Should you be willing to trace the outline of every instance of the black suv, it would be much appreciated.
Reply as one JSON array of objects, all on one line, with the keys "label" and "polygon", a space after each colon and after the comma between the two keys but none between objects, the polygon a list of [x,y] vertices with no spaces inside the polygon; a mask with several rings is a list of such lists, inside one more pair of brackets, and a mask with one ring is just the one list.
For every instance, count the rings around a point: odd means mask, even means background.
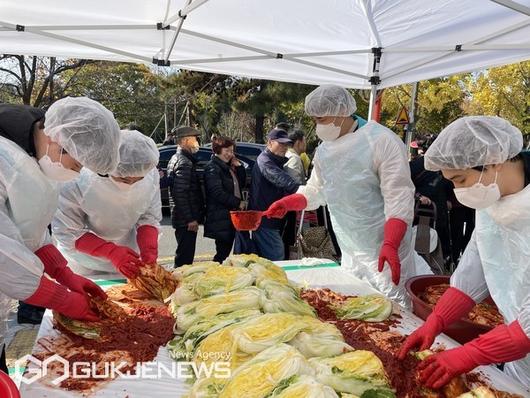
[{"label": "black suv", "polygon": [[[159,160],[158,169],[164,173],[164,177],[168,176],[167,166],[171,158],[176,152],[177,145],[167,145],[158,148],[160,156]],[[202,181],[203,174],[206,163],[211,160],[212,154],[211,147],[201,147],[195,156],[198,160],[197,167],[198,172]],[[168,188],[161,179],[161,193],[162,211],[163,215],[169,215],[172,207],[172,201]],[[237,158],[241,161],[247,173],[247,187],[249,187],[251,172],[253,165],[254,167],[255,160],[247,157],[241,154],[237,150],[236,154]]]}]

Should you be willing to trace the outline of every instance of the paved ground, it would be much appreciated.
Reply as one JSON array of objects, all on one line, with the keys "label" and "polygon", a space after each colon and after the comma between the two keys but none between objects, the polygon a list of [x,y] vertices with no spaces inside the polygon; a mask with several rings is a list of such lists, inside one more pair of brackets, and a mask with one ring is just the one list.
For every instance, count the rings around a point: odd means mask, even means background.
[{"label": "paved ground", "polygon": [[[174,257],[174,253],[176,248],[176,241],[173,227],[172,229],[170,217],[165,217],[162,221],[162,236],[159,242],[159,258],[166,259],[169,257]],[[198,234],[196,252],[196,261],[205,260],[211,260],[215,254],[215,242],[211,239],[203,237],[203,227],[200,226]]]}]

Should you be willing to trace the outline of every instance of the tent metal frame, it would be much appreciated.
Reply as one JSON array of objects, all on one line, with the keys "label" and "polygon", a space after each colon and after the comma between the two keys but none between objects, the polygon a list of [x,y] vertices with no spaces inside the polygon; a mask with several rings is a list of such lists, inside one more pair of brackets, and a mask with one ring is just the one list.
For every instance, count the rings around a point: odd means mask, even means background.
[{"label": "tent metal frame", "polygon": [[[15,31],[38,35],[83,46],[126,57],[136,61],[164,66],[176,65],[181,66],[211,63],[274,59],[292,62],[302,65],[362,79],[370,82],[371,89],[369,111],[369,118],[372,118],[377,92],[382,80],[394,77],[425,65],[454,55],[461,52],[474,51],[525,50],[530,48],[530,42],[498,45],[485,43],[530,25],[530,20],[527,19],[519,23],[475,40],[448,46],[428,47],[400,47],[398,43],[393,47],[385,48],[381,42],[369,2],[363,3],[363,8],[375,46],[371,48],[297,53],[279,53],[189,30],[182,27],[188,15],[209,1],[207,0],[186,0],[185,6],[172,16],[166,17],[164,21],[156,24],[122,25],[38,25],[25,26],[0,20],[0,31]],[[164,33],[162,48],[151,58],[146,56],[68,36],[63,33],[52,33],[56,31],[64,32],[78,30],[145,30],[172,31],[173,35],[167,47]],[[171,59],[174,47],[180,35],[188,35],[254,53],[255,55],[193,59]],[[311,57],[322,57],[335,55],[349,55],[373,53],[371,69],[365,74],[358,73],[333,67],[305,59]],[[409,53],[430,51],[435,54],[422,60],[403,65],[380,76],[381,59],[385,53]],[[530,13],[530,8],[511,0],[488,0],[494,3],[528,17]]]}]

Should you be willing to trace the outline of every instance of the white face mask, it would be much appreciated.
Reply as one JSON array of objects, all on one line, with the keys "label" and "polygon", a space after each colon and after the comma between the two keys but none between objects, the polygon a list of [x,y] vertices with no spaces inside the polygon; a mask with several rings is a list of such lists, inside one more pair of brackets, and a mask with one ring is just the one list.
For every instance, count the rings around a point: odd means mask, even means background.
[{"label": "white face mask", "polygon": [[79,176],[79,172],[64,167],[61,162],[62,156],[62,151],[60,157],[59,162],[53,162],[48,154],[49,144],[47,147],[45,156],[38,160],[38,164],[45,175],[50,179],[57,181],[64,182],[72,180]]},{"label": "white face mask", "polygon": [[484,170],[482,171],[478,182],[472,186],[464,188],[455,188],[454,191],[456,197],[459,202],[468,207],[478,210],[488,208],[501,198],[500,189],[496,182],[497,180],[497,171],[496,173],[494,182],[488,186],[484,186],[481,182]]},{"label": "white face mask", "polygon": [[115,179],[111,177],[113,176],[109,176],[110,181],[121,191],[130,191],[132,188],[134,184],[128,184],[120,181],[114,180]]},{"label": "white face mask", "polygon": [[323,141],[334,141],[339,137],[344,119],[340,126],[336,126],[333,122],[329,124],[316,124],[316,133],[319,138]]}]

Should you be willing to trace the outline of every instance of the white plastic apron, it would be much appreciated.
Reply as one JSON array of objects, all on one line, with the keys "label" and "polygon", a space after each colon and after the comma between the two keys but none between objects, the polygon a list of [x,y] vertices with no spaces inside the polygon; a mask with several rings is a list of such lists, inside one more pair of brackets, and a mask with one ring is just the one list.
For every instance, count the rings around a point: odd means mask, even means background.
[{"label": "white plastic apron", "polygon": [[332,223],[342,254],[342,267],[357,277],[365,281],[388,297],[409,308],[411,303],[404,286],[409,278],[418,274],[432,273],[424,261],[418,264],[418,271],[411,242],[411,229],[408,229],[399,249],[399,254],[401,261],[401,280],[398,286],[393,284],[388,263],[382,273],[378,273],[378,258],[383,239],[385,222],[384,203],[378,176],[373,168],[373,149],[371,144],[383,131],[379,130],[376,124],[369,124],[353,133],[346,135],[337,140],[323,143],[319,148],[318,158],[323,184],[323,194],[329,207]]},{"label": "white plastic apron", "polygon": [[[522,303],[530,290],[530,186],[527,186],[523,191],[503,198],[486,210],[477,211],[475,232],[477,245],[486,281],[490,295],[495,302],[504,318],[506,323],[510,323],[516,320],[521,310]],[[525,359],[505,364],[505,372],[517,379],[525,386],[530,387],[530,355],[526,355]]]},{"label": "white plastic apron", "polygon": [[[138,252],[138,248],[136,240],[136,225],[140,218],[149,208],[154,186],[159,186],[154,183],[154,173],[149,173],[141,180],[135,183],[130,190],[124,191],[118,190],[108,177],[101,177],[94,173],[82,174],[79,184],[82,195],[80,203],[82,209],[86,216],[87,223],[86,228],[101,238],[117,244],[126,246]],[[82,253],[74,249],[68,249],[58,242],[58,247],[67,259],[73,271],[82,275],[92,277],[103,276],[108,277],[121,276],[110,261]]]},{"label": "white plastic apron", "polygon": [[[58,191],[56,183],[49,180],[42,172],[35,158],[31,157],[21,148],[10,140],[0,137],[0,145],[2,149],[13,162],[14,174],[6,182],[6,188],[8,200],[6,204],[9,218],[17,228],[23,242],[28,249],[34,252],[46,243],[47,236],[47,229],[57,208],[58,202]],[[12,299],[0,292],[0,348],[3,344],[6,327],[6,320]]]}]

